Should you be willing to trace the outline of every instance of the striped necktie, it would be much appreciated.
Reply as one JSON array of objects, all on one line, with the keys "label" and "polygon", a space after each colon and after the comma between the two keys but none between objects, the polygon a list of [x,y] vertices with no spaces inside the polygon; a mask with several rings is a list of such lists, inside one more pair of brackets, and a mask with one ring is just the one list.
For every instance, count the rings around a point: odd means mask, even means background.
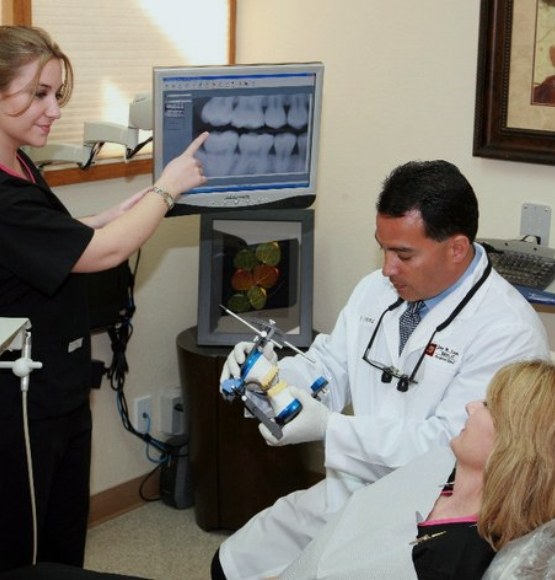
[{"label": "striped necktie", "polygon": [[400,355],[408,339],[421,320],[420,311],[425,303],[421,300],[412,302],[409,302],[406,309],[401,316],[399,320],[399,330],[400,334],[399,351]]}]

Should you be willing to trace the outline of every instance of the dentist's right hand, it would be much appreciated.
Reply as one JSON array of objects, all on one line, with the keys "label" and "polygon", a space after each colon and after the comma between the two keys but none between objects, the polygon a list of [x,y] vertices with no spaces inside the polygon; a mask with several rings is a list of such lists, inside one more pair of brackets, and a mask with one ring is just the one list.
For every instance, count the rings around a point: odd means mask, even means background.
[{"label": "dentist's right hand", "polygon": [[[237,343],[228,356],[222,370],[220,378],[220,385],[226,380],[232,378],[239,378],[241,374],[241,367],[245,362],[248,355],[251,351],[254,345],[253,342],[244,341]],[[263,349],[263,355],[269,360],[272,365],[277,365],[277,356],[274,350],[272,342],[268,342]]]}]

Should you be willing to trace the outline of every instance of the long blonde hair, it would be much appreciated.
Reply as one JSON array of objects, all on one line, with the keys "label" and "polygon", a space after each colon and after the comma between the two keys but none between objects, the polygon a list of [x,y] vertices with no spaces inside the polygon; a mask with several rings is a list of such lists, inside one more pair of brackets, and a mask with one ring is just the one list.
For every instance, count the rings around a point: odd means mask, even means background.
[{"label": "long blonde hair", "polygon": [[536,360],[510,364],[497,372],[489,387],[486,402],[491,413],[496,431],[494,447],[485,468],[483,498],[478,527],[480,534],[497,550],[511,540],[526,534],[540,525],[555,518],[555,365],[547,361]]},{"label": "long blonde hair", "polygon": [[24,26],[0,26],[0,93],[6,91],[19,72],[20,68],[36,60],[38,61],[38,67],[36,75],[31,84],[32,90],[28,105],[16,114],[22,114],[30,105],[35,91],[38,85],[41,73],[46,63],[53,59],[59,59],[63,65],[64,82],[58,94],[58,101],[61,107],[68,103],[73,90],[73,70],[69,59],[56,43],[52,40],[48,33],[41,28]]}]

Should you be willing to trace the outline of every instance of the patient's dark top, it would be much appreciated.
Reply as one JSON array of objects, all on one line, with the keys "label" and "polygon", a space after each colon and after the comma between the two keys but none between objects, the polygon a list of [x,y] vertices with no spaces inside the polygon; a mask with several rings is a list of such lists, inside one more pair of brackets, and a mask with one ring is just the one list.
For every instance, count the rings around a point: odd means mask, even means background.
[{"label": "patient's dark top", "polygon": [[[495,554],[491,546],[479,536],[475,523],[464,521],[458,522],[430,523],[419,527],[418,537],[420,541],[413,547],[412,557],[416,572],[419,580],[478,580],[483,576]],[[427,535],[431,538],[422,540]]]},{"label": "patient's dark top", "polygon": [[[483,576],[495,554],[493,548],[478,534],[476,518],[469,517],[446,520],[426,521],[419,525],[417,539],[413,548],[412,557],[415,569],[419,580],[479,580]],[[452,483],[447,483],[443,489],[442,495],[450,495],[452,491]],[[455,478],[455,469],[450,475],[449,482],[453,482]]]}]

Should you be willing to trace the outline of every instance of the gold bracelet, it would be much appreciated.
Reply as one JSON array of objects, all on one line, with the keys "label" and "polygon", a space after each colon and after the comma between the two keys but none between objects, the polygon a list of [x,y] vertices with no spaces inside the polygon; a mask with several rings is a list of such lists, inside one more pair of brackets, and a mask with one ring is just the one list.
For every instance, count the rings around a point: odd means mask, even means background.
[{"label": "gold bracelet", "polygon": [[148,192],[153,192],[161,196],[165,203],[168,211],[172,210],[175,205],[175,202],[172,196],[165,190],[157,186],[153,186],[148,189]]}]

